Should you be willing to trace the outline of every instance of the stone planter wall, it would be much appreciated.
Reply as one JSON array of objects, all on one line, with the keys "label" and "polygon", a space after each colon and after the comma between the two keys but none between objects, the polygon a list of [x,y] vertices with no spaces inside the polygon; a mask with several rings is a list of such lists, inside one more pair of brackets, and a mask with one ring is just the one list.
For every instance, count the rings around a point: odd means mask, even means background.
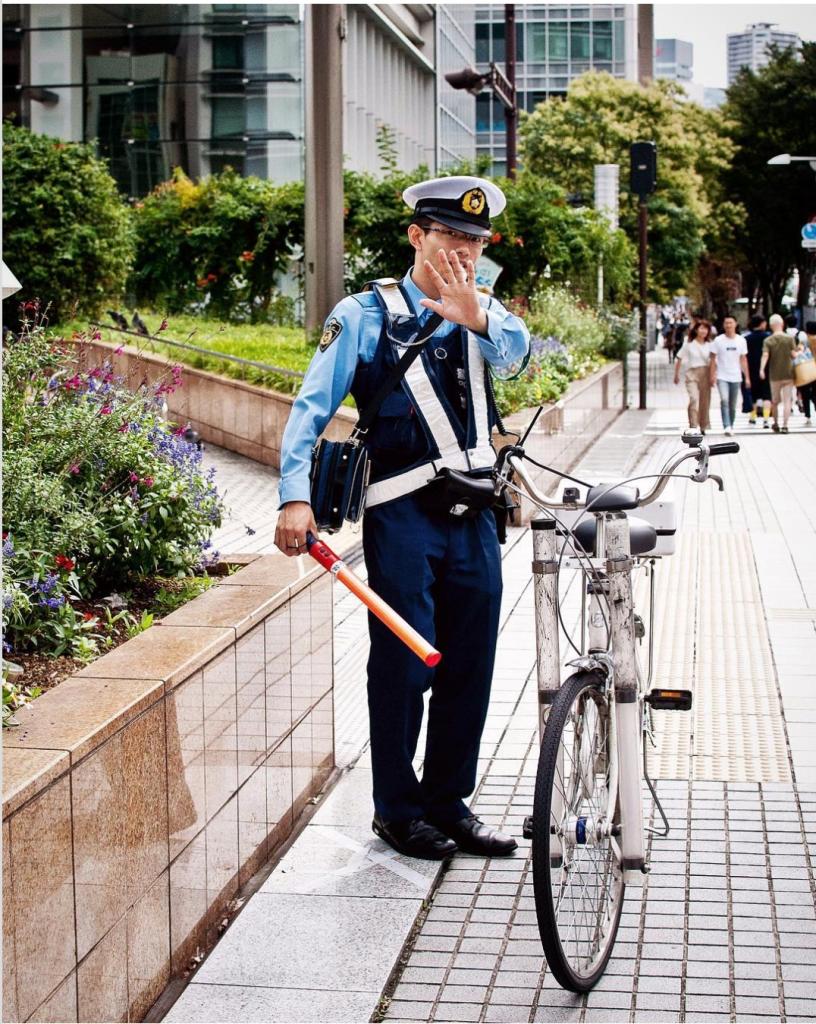
[{"label": "stone planter wall", "polygon": [[[204,440],[276,468],[280,467],[280,443],[293,401],[292,397],[225,376],[184,365],[183,370],[183,387],[167,396],[169,417],[176,422],[190,422]],[[117,354],[115,345],[100,341],[84,344],[80,350],[79,365],[87,370],[107,359],[112,361],[115,373],[122,376],[132,388],[145,380],[150,384],[161,378],[170,379],[170,368],[177,361],[126,346]],[[325,436],[332,440],[343,440],[349,435],[357,418],[355,411],[347,407],[341,407],[328,425]]]},{"label": "stone planter wall", "polygon": [[3,1019],[7,1021],[140,1021],[171,978],[185,969],[195,951],[212,941],[234,894],[292,831],[307,801],[323,787],[334,766],[332,604],[331,578],[307,559],[247,556],[245,568],[44,695],[18,714],[19,726],[3,734]]}]

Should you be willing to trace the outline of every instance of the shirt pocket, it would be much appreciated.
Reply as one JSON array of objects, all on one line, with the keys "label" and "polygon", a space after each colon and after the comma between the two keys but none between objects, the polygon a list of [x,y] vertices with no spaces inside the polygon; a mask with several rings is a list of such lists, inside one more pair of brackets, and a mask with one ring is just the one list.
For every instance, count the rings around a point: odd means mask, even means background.
[{"label": "shirt pocket", "polygon": [[421,431],[415,411],[407,395],[401,391],[394,391],[383,401],[376,419],[372,426],[369,441],[373,448],[384,451],[413,450],[422,438]]}]

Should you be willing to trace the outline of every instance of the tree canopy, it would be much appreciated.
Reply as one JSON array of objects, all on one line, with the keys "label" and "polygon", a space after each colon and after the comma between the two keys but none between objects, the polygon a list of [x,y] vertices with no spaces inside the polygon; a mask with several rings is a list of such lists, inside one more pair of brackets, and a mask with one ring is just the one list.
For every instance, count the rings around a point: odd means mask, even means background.
[{"label": "tree canopy", "polygon": [[816,183],[813,170],[803,161],[784,166],[769,166],[767,161],[777,154],[816,156],[816,43],[805,43],[798,58],[791,50],[776,51],[770,63],[757,74],[744,68],[728,91],[725,113],[731,124],[737,153],[723,177],[729,195],[743,204],[747,214],[736,226],[735,239],[741,250],[741,263],[747,272],[744,292],[767,312],[779,310],[784,288],[795,266],[800,270],[799,304],[805,305],[812,281],[812,255],[801,248],[801,226],[816,214]]},{"label": "tree canopy", "polygon": [[594,164],[617,163],[620,167],[620,225],[634,243],[637,237],[637,199],[628,189],[630,143],[654,140],[658,151],[658,179],[656,192],[649,199],[649,289],[651,298],[661,302],[688,286],[703,259],[728,247],[742,210],[723,191],[723,176],[735,151],[724,119],[715,111],[708,111],[687,100],[679,84],[662,80],[646,86],[616,78],[606,73],[590,72],[573,81],[564,99],[548,99],[522,120],[521,133],[523,157],[526,171],[583,195],[590,204],[594,185]]}]

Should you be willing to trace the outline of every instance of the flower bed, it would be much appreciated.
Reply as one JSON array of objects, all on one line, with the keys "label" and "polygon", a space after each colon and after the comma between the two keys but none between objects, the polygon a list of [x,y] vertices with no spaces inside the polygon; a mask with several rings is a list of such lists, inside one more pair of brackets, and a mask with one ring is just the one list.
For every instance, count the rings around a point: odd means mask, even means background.
[{"label": "flower bed", "polygon": [[[86,663],[104,651],[117,622],[137,632],[148,620],[111,619],[122,609],[99,604],[106,596],[155,578],[185,578],[215,563],[218,557],[209,539],[221,520],[222,506],[211,475],[202,473],[200,451],[184,437],[184,428],[167,423],[161,415],[167,396],[181,386],[182,369],[175,365],[158,381],[128,390],[107,361],[82,373],[74,367],[75,348],[48,336],[42,328],[28,321],[19,339],[9,334],[4,340],[3,391],[4,410],[3,587],[4,655],[33,654],[68,657]],[[15,703],[14,684],[4,685],[4,708]]]}]

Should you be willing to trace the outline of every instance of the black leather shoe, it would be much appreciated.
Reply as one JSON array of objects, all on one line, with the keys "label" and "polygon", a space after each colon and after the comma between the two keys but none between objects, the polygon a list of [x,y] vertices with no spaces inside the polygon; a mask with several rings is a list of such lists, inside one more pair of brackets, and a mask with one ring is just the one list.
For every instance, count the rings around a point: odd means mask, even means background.
[{"label": "black leather shoe", "polygon": [[469,815],[455,823],[437,825],[444,834],[454,841],[461,851],[483,856],[508,856],[516,850],[518,844],[515,839],[490,828],[474,815]]},{"label": "black leather shoe", "polygon": [[385,822],[376,814],[372,822],[373,832],[398,852],[407,856],[433,860],[442,860],[457,851],[457,844],[447,837],[438,829],[423,818],[400,821]]}]

